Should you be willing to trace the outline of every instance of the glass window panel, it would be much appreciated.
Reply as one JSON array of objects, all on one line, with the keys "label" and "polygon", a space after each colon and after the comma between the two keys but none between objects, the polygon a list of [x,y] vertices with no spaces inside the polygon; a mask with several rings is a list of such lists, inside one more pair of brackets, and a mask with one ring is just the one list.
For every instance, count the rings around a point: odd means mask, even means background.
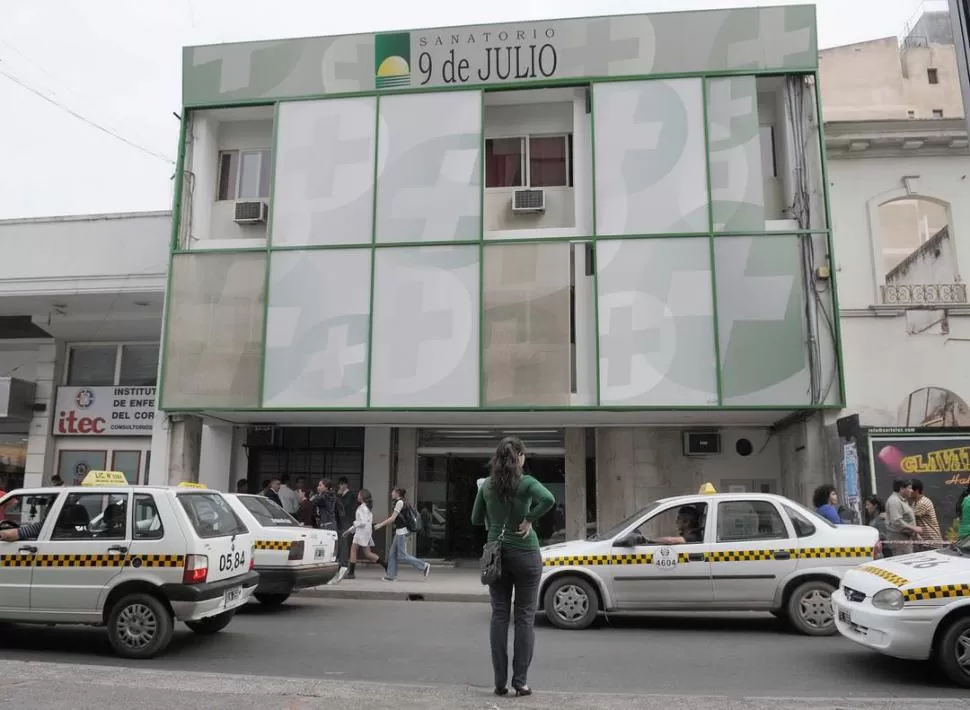
[{"label": "glass window panel", "polygon": [[158,368],[159,348],[158,344],[147,344],[145,345],[126,345],[122,347],[120,371],[118,384],[132,386],[156,386]]},{"label": "glass window panel", "polygon": [[762,125],[760,128],[760,134],[762,173],[765,178],[772,178],[777,177],[776,154],[774,127],[770,125]]},{"label": "glass window panel", "polygon": [[111,470],[115,471],[119,471],[125,474],[129,484],[134,485],[138,485],[139,481],[141,457],[141,452],[136,450],[130,451],[114,451],[112,454],[112,461]]},{"label": "glass window panel", "polygon": [[58,474],[66,485],[80,485],[86,475],[92,470],[106,470],[107,453],[103,450],[61,450],[58,455]]},{"label": "glass window panel", "polygon": [[698,406],[718,404],[709,239],[705,237],[599,241],[597,247],[600,371],[600,400],[603,405],[651,406]]},{"label": "glass window panel", "polygon": [[757,84],[755,77],[731,77],[708,80],[708,127],[713,221],[715,231],[765,231],[764,180],[761,129],[759,118]]},{"label": "glass window panel", "polygon": [[359,244],[372,242],[376,97],[284,103],[280,105],[272,238],[275,245]]},{"label": "glass window panel", "polygon": [[566,138],[562,136],[555,137],[531,137],[529,141],[530,187],[541,187],[567,186],[568,182],[567,157],[567,145]]},{"label": "glass window panel", "polygon": [[598,235],[658,234],[708,231],[707,179],[702,86],[702,79],[681,79],[619,82],[594,85],[596,218]]},{"label": "glass window panel", "polygon": [[570,243],[496,245],[486,247],[484,269],[484,349],[485,405],[568,405],[570,401],[570,371],[571,355],[570,332]]},{"label": "glass window panel", "polygon": [[365,407],[367,398],[367,358],[369,333],[371,250],[367,249],[286,251],[272,253],[266,340],[266,355],[264,385],[264,405],[274,407]]},{"label": "glass window panel", "polygon": [[482,113],[480,92],[444,92],[381,97],[379,106],[381,127],[377,205],[377,242],[476,240],[480,238],[481,186]]},{"label": "glass window panel", "polygon": [[115,371],[117,355],[117,346],[109,345],[107,346],[75,346],[71,348],[68,371],[68,386],[110,386],[115,384]]},{"label": "glass window panel", "polygon": [[375,283],[371,387],[371,406],[410,407],[478,406],[479,384],[479,250],[477,245],[449,247],[411,247],[376,250]]},{"label": "glass window panel", "polygon": [[218,200],[231,200],[235,199],[237,190],[237,184],[238,160],[239,156],[238,151],[228,151],[220,154],[220,158],[218,194]]},{"label": "glass window panel", "polygon": [[164,382],[162,398],[166,407],[258,407],[264,316],[265,252],[234,252],[225,254],[214,253],[175,255],[172,264]]},{"label": "glass window panel", "polygon": [[263,183],[262,176],[263,163],[267,158],[268,151],[262,150],[258,151],[246,151],[241,154],[241,162],[239,196],[240,199],[268,197],[268,178],[266,182],[266,192],[261,191]]},{"label": "glass window panel", "polygon": [[721,237],[715,239],[715,262],[723,405],[802,405],[811,403],[810,378],[805,342],[804,305],[799,238],[795,236],[772,236],[768,237]]},{"label": "glass window panel", "polygon": [[261,152],[259,188],[259,197],[268,198],[270,195],[272,171],[272,153],[269,149]]},{"label": "glass window panel", "polygon": [[522,138],[502,138],[500,139],[487,139],[485,143],[486,183],[486,188],[505,187],[518,187],[523,186],[523,165],[524,143]]}]

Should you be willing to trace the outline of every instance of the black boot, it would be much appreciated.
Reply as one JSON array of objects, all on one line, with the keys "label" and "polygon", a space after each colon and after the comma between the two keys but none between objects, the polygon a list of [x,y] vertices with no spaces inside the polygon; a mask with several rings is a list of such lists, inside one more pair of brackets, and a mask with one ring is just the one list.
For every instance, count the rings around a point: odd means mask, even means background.
[{"label": "black boot", "polygon": [[349,565],[348,572],[343,579],[355,579],[355,571],[356,563],[351,562]]}]

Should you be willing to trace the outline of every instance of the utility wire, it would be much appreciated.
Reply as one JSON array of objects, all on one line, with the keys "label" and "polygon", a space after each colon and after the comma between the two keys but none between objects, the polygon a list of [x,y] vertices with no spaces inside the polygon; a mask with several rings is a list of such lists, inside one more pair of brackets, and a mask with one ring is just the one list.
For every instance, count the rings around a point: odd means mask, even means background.
[{"label": "utility wire", "polygon": [[86,117],[36,89],[9,73],[0,68],[0,74],[12,81],[46,102],[64,111],[77,119],[102,132],[144,153],[173,165],[175,161],[167,156],[152,150],[130,140],[110,129]]}]

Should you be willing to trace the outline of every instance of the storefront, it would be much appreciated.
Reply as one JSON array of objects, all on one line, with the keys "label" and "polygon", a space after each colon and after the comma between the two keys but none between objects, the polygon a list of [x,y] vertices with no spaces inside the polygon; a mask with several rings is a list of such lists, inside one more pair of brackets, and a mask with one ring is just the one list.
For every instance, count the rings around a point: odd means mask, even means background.
[{"label": "storefront", "polygon": [[30,421],[33,415],[33,400],[35,388],[33,383],[11,377],[0,377],[0,490],[10,490],[23,486],[25,475]]}]

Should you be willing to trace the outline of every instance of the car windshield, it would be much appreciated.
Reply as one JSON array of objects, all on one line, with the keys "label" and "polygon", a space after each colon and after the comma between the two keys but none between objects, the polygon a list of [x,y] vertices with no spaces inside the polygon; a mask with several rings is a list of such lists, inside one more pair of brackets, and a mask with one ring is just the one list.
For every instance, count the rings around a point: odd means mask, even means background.
[{"label": "car windshield", "polygon": [[299,522],[285,511],[273,501],[264,496],[237,496],[248,512],[252,514],[259,524],[264,527],[299,527]]},{"label": "car windshield", "polygon": [[179,502],[187,514],[197,534],[202,538],[210,538],[230,536],[248,533],[246,527],[235,512],[221,495],[212,493],[187,493],[178,495]]},{"label": "car windshield", "polygon": [[962,556],[970,557],[970,536],[965,536],[957,540],[951,545],[940,550],[942,552],[954,552]]},{"label": "car windshield", "polygon": [[606,540],[614,537],[639,520],[640,518],[656,509],[660,504],[659,500],[650,504],[617,524],[602,532],[590,536],[587,540],[594,541]]}]

